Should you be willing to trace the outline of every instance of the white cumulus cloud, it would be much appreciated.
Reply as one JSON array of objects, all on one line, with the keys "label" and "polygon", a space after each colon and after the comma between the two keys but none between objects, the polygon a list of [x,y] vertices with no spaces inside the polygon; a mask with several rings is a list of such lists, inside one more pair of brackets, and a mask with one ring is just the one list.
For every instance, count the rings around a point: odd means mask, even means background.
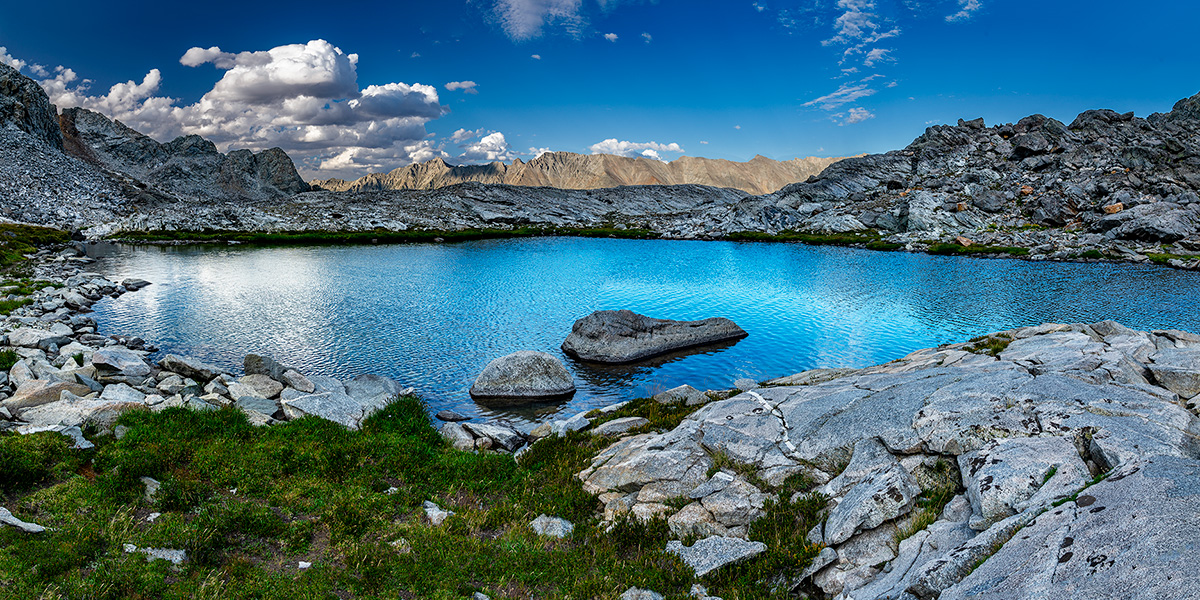
[{"label": "white cumulus cloud", "polygon": [[532,53],[531,58],[535,60],[540,60],[542,59],[541,55],[537,54],[533,54]]},{"label": "white cumulus cloud", "polygon": [[651,34],[644,31],[641,35],[645,42],[646,43],[648,44],[652,42],[653,38]]},{"label": "white cumulus cloud", "polygon": [[594,144],[589,147],[592,154],[609,154],[628,157],[644,156],[662,161],[660,152],[681,153],[685,151],[676,143],[662,144],[653,141],[647,142],[639,142],[621,141],[615,138],[610,138]]},{"label": "white cumulus cloud", "polygon": [[982,8],[981,0],[959,0],[960,10],[953,14],[946,17],[946,22],[957,22],[969,20],[976,12]]},{"label": "white cumulus cloud", "polygon": [[26,65],[25,61],[15,58],[8,54],[7,48],[3,46],[0,46],[0,63],[7,65],[19,71]]},{"label": "white cumulus cloud", "polygon": [[64,66],[40,82],[58,107],[79,106],[98,111],[162,141],[183,134],[198,134],[215,142],[222,151],[234,148],[263,149],[278,146],[289,152],[306,175],[353,177],[381,166],[389,168],[438,156],[438,148],[426,139],[425,124],[447,113],[434,86],[395,82],[359,87],[356,69],[358,55],[348,54],[322,39],[282,46],[265,51],[230,53],[217,47],[188,49],[179,62],[194,67],[210,63],[224,72],[213,88],[192,104],[157,95],[163,79],[160,71],[153,69],[139,82],[133,80],[112,86],[106,94],[91,94],[90,82]]},{"label": "white cumulus cloud", "polygon": [[513,150],[507,142],[503,132],[492,132],[475,142],[460,145],[462,153],[454,160],[461,164],[500,161],[508,162],[525,154],[514,150]]},{"label": "white cumulus cloud", "polygon": [[446,83],[445,88],[449,91],[461,90],[465,93],[472,94],[478,94],[477,86],[476,82],[467,80],[469,81],[457,81]]},{"label": "white cumulus cloud", "polygon": [[611,42],[616,42],[618,39],[618,35],[615,33],[607,33],[602,36],[606,39]]}]

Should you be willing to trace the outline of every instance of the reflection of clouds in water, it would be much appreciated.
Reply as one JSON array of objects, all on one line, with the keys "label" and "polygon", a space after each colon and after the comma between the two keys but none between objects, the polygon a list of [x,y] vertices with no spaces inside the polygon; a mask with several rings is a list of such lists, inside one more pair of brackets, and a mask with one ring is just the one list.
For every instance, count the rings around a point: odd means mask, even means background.
[{"label": "reflection of clouds in water", "polygon": [[[1195,295],[1200,274],[1134,265],[1067,264],[957,258],[797,245],[548,238],[447,244],[303,248],[138,248],[108,258],[97,269],[113,277],[141,277],[156,285],[96,307],[102,331],[140,335],[165,350],[191,354],[237,370],[246,351],[267,354],[307,372],[345,378],[364,373],[381,373],[418,388],[434,410],[448,408],[474,416],[503,416],[523,422],[570,414],[687,383],[701,389],[729,388],[738,377],[762,380],[817,367],[864,366],[897,358],[913,350],[1023,324],[1117,319],[1133,327],[1199,329]],[[610,368],[585,365],[563,357],[580,390],[569,402],[493,411],[471,402],[466,390],[489,360],[520,349],[542,350],[561,356],[559,347],[575,320],[595,310],[625,308],[660,318],[691,319],[720,316],[731,318],[751,334],[735,344],[646,364]]]}]

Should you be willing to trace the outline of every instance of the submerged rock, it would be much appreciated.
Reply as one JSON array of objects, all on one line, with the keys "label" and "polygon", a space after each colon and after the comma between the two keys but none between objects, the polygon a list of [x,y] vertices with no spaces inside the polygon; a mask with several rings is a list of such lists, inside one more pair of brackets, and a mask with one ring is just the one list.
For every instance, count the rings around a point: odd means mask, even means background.
[{"label": "submerged rock", "polygon": [[520,351],[494,360],[487,365],[470,389],[470,395],[477,400],[483,400],[490,404],[510,404],[562,398],[572,395],[576,389],[571,375],[557,358],[546,353],[531,351]]},{"label": "submerged rock", "polygon": [[596,312],[575,322],[571,333],[562,344],[562,350],[569,355],[587,361],[609,363],[623,363],[632,362],[675,351],[746,337],[748,333],[726,318],[711,318],[698,321],[677,321],[651,318],[625,310]]}]

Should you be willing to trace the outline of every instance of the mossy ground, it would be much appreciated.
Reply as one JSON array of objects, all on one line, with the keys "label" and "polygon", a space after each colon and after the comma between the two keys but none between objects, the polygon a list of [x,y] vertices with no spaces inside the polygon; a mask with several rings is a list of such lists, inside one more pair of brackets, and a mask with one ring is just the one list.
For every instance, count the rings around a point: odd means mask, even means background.
[{"label": "mossy ground", "polygon": [[39,248],[45,246],[65,244],[70,241],[70,234],[65,231],[45,227],[15,224],[0,224],[0,273],[20,274],[26,261],[25,256],[34,252]]},{"label": "mossy ground", "polygon": [[[97,449],[73,452],[60,434],[0,435],[3,505],[21,517],[52,529],[36,536],[0,527],[0,598],[465,598],[479,590],[494,598],[614,598],[630,586],[653,589],[671,598],[684,598],[693,583],[700,582],[727,600],[784,597],[769,584],[782,574],[798,572],[819,549],[804,540],[825,502],[812,494],[789,499],[808,484],[792,481],[778,490],[765,518],[751,526],[751,537],[769,543],[770,550],[751,562],[722,570],[699,581],[676,557],[663,552],[669,535],[665,521],[621,522],[607,532],[598,518],[601,507],[575,477],[610,440],[579,432],[539,442],[517,462],[509,455],[464,453],[450,448],[433,427],[420,400],[409,397],[396,400],[354,432],[313,417],[256,429],[234,408],[202,413],[183,409],[125,414],[119,422],[129,428],[122,440],[96,436]],[[565,540],[537,537],[527,524],[541,513],[567,518],[577,526],[573,535]],[[179,567],[123,551],[123,545],[187,550],[189,560]],[[429,526],[420,507],[428,499],[456,513],[440,527]],[[153,503],[145,501],[141,476],[155,477],[162,485]],[[683,409],[641,412],[666,427]],[[312,562],[311,569],[298,570],[299,561]]]}]

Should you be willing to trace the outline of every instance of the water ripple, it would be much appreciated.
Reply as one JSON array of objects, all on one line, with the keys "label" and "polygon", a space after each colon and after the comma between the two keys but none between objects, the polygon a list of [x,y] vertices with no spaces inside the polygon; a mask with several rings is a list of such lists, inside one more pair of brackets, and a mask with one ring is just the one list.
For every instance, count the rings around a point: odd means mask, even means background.
[{"label": "water ripple", "polygon": [[[381,373],[419,389],[434,409],[450,408],[470,415],[535,421],[644,395],[685,383],[702,388],[726,388],[737,378],[767,379],[815,367],[864,366],[898,358],[916,349],[964,339],[987,332],[1043,322],[1090,322],[1111,318],[1140,329],[1174,328],[1200,332],[1200,274],[1144,265],[1072,264],[972,259],[783,244],[549,238],[528,240],[493,240],[456,244],[264,249],[124,248],[101,267],[113,277],[142,277],[157,285],[95,306],[102,331],[143,336],[166,351],[196,356],[238,372],[245,352],[268,354],[309,373],[346,378],[365,373]],[[563,358],[580,390],[570,402],[505,411],[476,406],[466,393],[474,378],[491,359],[524,348],[560,354],[559,346],[575,320],[595,310],[620,308],[672,319],[728,316],[751,334],[735,344],[634,366],[598,367]]]}]

